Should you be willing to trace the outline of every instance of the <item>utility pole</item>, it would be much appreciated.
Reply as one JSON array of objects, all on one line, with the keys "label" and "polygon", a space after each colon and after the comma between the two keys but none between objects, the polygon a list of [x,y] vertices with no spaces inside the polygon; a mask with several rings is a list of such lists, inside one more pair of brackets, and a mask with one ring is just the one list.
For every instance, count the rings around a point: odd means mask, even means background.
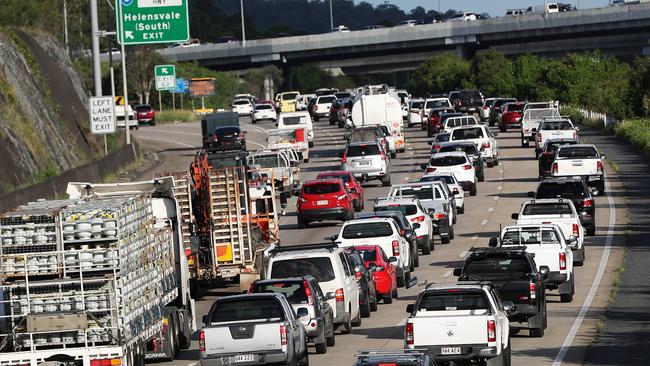
[{"label": "utility pole", "polygon": [[67,1],[63,0],[63,11],[64,31],[64,41],[66,52],[69,55],[68,33],[67,10]]},{"label": "utility pole", "polygon": [[125,34],[123,20],[123,9],[122,0],[117,0],[116,2],[119,6],[119,18],[118,20],[121,24],[120,28],[121,50],[122,73],[123,81],[124,112],[126,143],[128,146],[130,143],[130,133],[129,118],[128,109],[129,105],[128,100],[127,77],[126,69],[125,54]]},{"label": "utility pole", "polygon": [[333,22],[333,11],[332,0],[329,0],[330,19],[330,31],[331,33],[334,29]]},{"label": "utility pole", "polygon": [[97,0],[90,0],[91,31],[92,39],[92,57],[93,67],[95,96],[98,97],[102,96],[101,73],[101,69],[99,49],[99,39],[100,35],[98,27]]},{"label": "utility pole", "polygon": [[242,46],[245,46],[246,42],[245,28],[245,24],[244,9],[243,0],[240,0],[241,19],[242,37]]}]

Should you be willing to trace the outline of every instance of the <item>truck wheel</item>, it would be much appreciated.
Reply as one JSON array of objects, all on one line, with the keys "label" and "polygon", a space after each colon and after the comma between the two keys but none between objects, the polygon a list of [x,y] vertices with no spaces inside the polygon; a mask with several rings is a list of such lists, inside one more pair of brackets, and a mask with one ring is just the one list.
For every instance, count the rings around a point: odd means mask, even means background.
[{"label": "truck wheel", "polygon": [[493,157],[494,162],[494,166],[498,166],[499,164],[499,159],[496,155],[495,157]]},{"label": "truck wheel", "polygon": [[464,214],[465,210],[464,209],[464,204],[463,206],[457,207],[457,214]]},{"label": "truck wheel", "polygon": [[317,354],[323,354],[327,353],[327,343],[318,343],[316,344],[315,345],[315,350]]},{"label": "truck wheel", "polygon": [[169,350],[169,357],[165,360],[169,361],[173,361],[177,355],[178,351],[176,330],[175,323],[172,317],[170,315],[168,321],[167,331],[165,335],[167,346],[166,348]]},{"label": "truck wheel", "polygon": [[[370,306],[370,298],[368,294],[366,294],[364,304],[360,306],[360,318],[366,318],[370,317],[371,313]],[[354,323],[353,322],[353,326],[359,326]]]},{"label": "truck wheel", "polygon": [[505,132],[507,131],[506,127],[502,125],[501,127],[500,125],[500,132]]},{"label": "truck wheel", "polygon": [[431,251],[431,249],[430,242],[427,240],[422,247],[422,255],[430,255]]},{"label": "truck wheel", "polygon": [[398,294],[398,289],[396,286],[395,288],[391,295],[393,299],[397,299],[399,295]]},{"label": "truck wheel", "polygon": [[450,242],[450,237],[448,236],[441,236],[441,243],[444,244],[449,244]]},{"label": "truck wheel", "polygon": [[482,169],[480,173],[477,177],[479,182],[484,182],[485,180],[485,176],[483,171]]},{"label": "truck wheel", "polygon": [[298,218],[297,222],[298,226],[299,229],[303,229],[307,227],[308,226],[308,222],[299,218]]},{"label": "truck wheel", "polygon": [[308,142],[308,146],[309,148],[313,148],[314,146],[314,142],[312,141],[310,142]]},{"label": "truck wheel", "polygon": [[351,307],[348,311],[349,317],[348,315],[348,320],[343,325],[342,334],[351,334],[352,332],[351,313]]},{"label": "truck wheel", "polygon": [[360,308],[358,315],[357,313],[357,317],[351,321],[351,325],[354,327],[360,327],[362,324],[362,317],[361,310]]},{"label": "truck wheel", "polygon": [[397,154],[397,152],[391,152],[390,155],[391,158],[396,158]]},{"label": "truck wheel", "polygon": [[601,196],[605,194],[605,185],[603,180],[601,180],[597,185],[598,195]]},{"label": "truck wheel", "polygon": [[305,344],[304,349],[305,349],[301,359],[300,358],[299,365],[304,366],[309,366],[309,354],[307,344]]},{"label": "truck wheel", "polygon": [[405,275],[402,269],[397,269],[397,287],[405,287]]},{"label": "truck wheel", "polygon": [[331,333],[330,335],[326,337],[326,343],[328,347],[332,347],[335,346],[336,341],[335,340],[335,331],[333,323],[333,319],[331,319],[332,325]]},{"label": "truck wheel", "polygon": [[574,289],[574,278],[572,275],[571,282],[571,290],[569,293],[565,294],[560,294],[560,296],[561,302],[565,303],[572,302],[574,295],[575,290]]},{"label": "truck wheel", "polygon": [[392,304],[393,300],[392,294],[388,294],[388,295],[383,296],[383,300],[384,304]]},{"label": "truck wheel", "polygon": [[378,309],[378,300],[376,292],[374,293],[373,299],[370,303],[370,311],[372,312],[376,312]]},{"label": "truck wheel", "polygon": [[390,186],[391,184],[390,175],[388,174],[381,178],[382,187],[383,186]]},{"label": "truck wheel", "polygon": [[449,237],[450,240],[452,240],[456,237],[455,236],[454,226],[452,226],[454,225],[450,226]]},{"label": "truck wheel", "polygon": [[544,336],[544,328],[543,326],[539,328],[531,328],[529,331],[530,336],[536,338],[540,338]]},{"label": "truck wheel", "polygon": [[470,196],[476,196],[477,192],[477,188],[475,183],[471,188],[470,191]]},{"label": "truck wheel", "polygon": [[594,225],[587,228],[587,236],[594,236],[596,232],[596,230],[595,223]]}]

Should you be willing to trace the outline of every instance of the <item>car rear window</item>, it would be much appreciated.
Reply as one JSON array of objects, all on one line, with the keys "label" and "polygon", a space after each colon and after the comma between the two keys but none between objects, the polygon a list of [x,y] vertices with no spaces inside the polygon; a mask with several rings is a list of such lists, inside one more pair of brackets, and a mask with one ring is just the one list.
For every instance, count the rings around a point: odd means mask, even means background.
[{"label": "car rear window", "polygon": [[276,298],[257,298],[251,295],[251,297],[220,301],[214,309],[211,315],[211,322],[215,323],[220,322],[233,322],[254,320],[263,319],[272,319],[285,320],[284,312],[282,306]]},{"label": "car rear window", "polygon": [[461,129],[453,130],[452,135],[452,140],[466,140],[483,138],[484,136],[482,129],[477,127],[478,128],[465,128]]},{"label": "car rear window", "polygon": [[335,279],[334,270],[331,261],[329,257],[311,257],[309,258],[299,258],[283,260],[277,260],[272,263],[271,278],[277,278],[300,277],[310,275],[320,282],[327,282]]},{"label": "car rear window", "polygon": [[282,100],[295,100],[298,96],[300,94],[296,93],[286,93],[282,95]]},{"label": "car rear window", "polygon": [[282,120],[282,124],[287,125],[293,125],[306,124],[307,122],[305,118],[304,117],[296,116],[292,116],[290,117],[283,117]]},{"label": "car rear window", "polygon": [[567,148],[563,148],[559,150],[558,155],[559,157],[568,158],[594,158],[598,156],[596,149],[592,147],[571,147]]},{"label": "car rear window", "polygon": [[357,223],[359,224],[352,223],[345,226],[342,233],[342,237],[345,239],[357,239],[377,237],[382,237],[389,236],[393,235],[393,231],[392,227],[389,223],[384,221],[374,222]]},{"label": "car rear window", "polygon": [[138,105],[140,106],[136,106],[135,109],[138,112],[148,112],[152,110],[153,110],[152,106],[148,105]]},{"label": "car rear window", "polygon": [[448,133],[444,133],[440,134],[437,134],[435,138],[435,142],[448,142],[450,138],[450,134]]},{"label": "car rear window", "polygon": [[308,301],[304,287],[304,283],[301,281],[288,281],[286,282],[262,283],[256,283],[253,287],[253,293],[272,293],[283,294],[291,304],[307,303]]},{"label": "car rear window", "polygon": [[479,154],[477,149],[475,145],[471,144],[472,145],[469,144],[465,145],[452,145],[442,146],[439,152],[450,152],[459,151],[464,152],[468,155],[477,155]]},{"label": "car rear window", "polygon": [[506,107],[508,112],[522,111],[524,107],[524,104],[508,104]]},{"label": "car rear window", "polygon": [[536,197],[541,198],[583,198],[587,196],[587,192],[585,191],[584,186],[581,182],[568,182],[559,184],[555,183],[541,183],[537,190]]},{"label": "car rear window", "polygon": [[524,277],[531,272],[531,266],[527,260],[523,257],[499,256],[493,256],[489,257],[475,258],[469,260],[464,268],[463,273],[469,275],[470,279],[475,280],[479,280],[492,278],[502,276],[510,277],[517,274],[521,277]]},{"label": "car rear window", "polygon": [[465,310],[485,310],[489,309],[489,301],[483,291],[479,290],[470,291],[464,290],[451,289],[446,291],[444,290],[437,291],[423,294],[418,306],[418,311],[442,311]]},{"label": "car rear window", "polygon": [[333,96],[329,96],[327,97],[320,97],[317,101],[318,104],[327,103],[333,103],[336,99],[337,98]]},{"label": "car rear window", "polygon": [[345,183],[347,183],[351,181],[350,175],[348,174],[319,174],[317,179],[340,179]]},{"label": "car rear window", "polygon": [[303,193],[308,194],[329,194],[336,193],[340,191],[340,185],[335,183],[318,183],[314,184],[308,184],[303,187]]},{"label": "car rear window", "polygon": [[560,239],[555,231],[550,229],[533,229],[527,230],[521,229],[523,230],[507,230],[504,234],[502,240],[502,244],[513,245],[540,244],[560,244]]},{"label": "car rear window", "polygon": [[464,99],[477,98],[481,98],[481,95],[479,91],[473,90],[471,91],[461,91],[460,94],[460,98]]},{"label": "car rear window", "polygon": [[524,207],[523,211],[523,215],[557,215],[561,214],[566,215],[566,214],[570,215],[572,212],[570,205],[567,203],[563,203],[559,202],[557,203],[540,203],[528,204]]},{"label": "car rear window", "polygon": [[379,155],[380,151],[379,146],[374,144],[370,144],[366,145],[354,145],[348,146],[347,151],[347,157],[354,157],[374,155]]},{"label": "car rear window", "polygon": [[566,121],[559,121],[555,122],[545,122],[541,124],[540,129],[543,130],[570,130],[574,129],[570,122]]},{"label": "car rear window", "polygon": [[446,183],[447,184],[454,184],[455,182],[453,177],[448,175],[432,175],[428,176],[424,176],[419,180],[422,182],[427,182],[442,181]]},{"label": "car rear window", "polygon": [[[395,195],[397,196],[401,195],[399,193],[400,191],[402,196],[414,196],[420,200],[429,200],[433,199],[434,195],[432,192],[433,188],[433,185],[421,185],[423,186],[418,186],[404,187],[398,188]],[[439,190],[435,189],[435,198],[438,199],[442,198]]]},{"label": "car rear window", "polygon": [[244,100],[238,100],[233,102],[234,105],[246,105],[250,104],[250,101]]},{"label": "car rear window", "polygon": [[507,103],[511,102],[515,102],[517,100],[513,99],[497,99],[494,103],[493,107],[499,107]]},{"label": "car rear window", "polygon": [[560,147],[564,145],[573,145],[577,144],[577,141],[574,140],[572,141],[552,142],[547,145],[546,151],[551,152],[556,152],[559,148]]},{"label": "car rear window", "polygon": [[457,156],[452,155],[448,156],[445,156],[432,158],[430,162],[430,166],[444,166],[444,167],[460,165],[467,163],[467,158],[464,156]]},{"label": "car rear window", "polygon": [[391,211],[397,211],[401,212],[406,216],[414,215],[417,214],[418,210],[417,211],[417,206],[413,205],[405,205],[393,204],[395,205],[382,206],[378,206],[374,207],[374,211],[376,212]]},{"label": "car rear window", "polygon": [[446,99],[445,101],[444,99],[442,100],[434,100],[426,101],[425,109],[431,109],[436,108],[447,107],[450,105],[449,104]]},{"label": "car rear window", "polygon": [[263,105],[258,105],[254,108],[257,110],[271,110],[274,108],[270,105],[266,104],[261,104]]},{"label": "car rear window", "polygon": [[412,102],[411,104],[411,108],[416,109],[421,109],[423,107],[424,103],[423,101],[418,101],[416,102]]}]

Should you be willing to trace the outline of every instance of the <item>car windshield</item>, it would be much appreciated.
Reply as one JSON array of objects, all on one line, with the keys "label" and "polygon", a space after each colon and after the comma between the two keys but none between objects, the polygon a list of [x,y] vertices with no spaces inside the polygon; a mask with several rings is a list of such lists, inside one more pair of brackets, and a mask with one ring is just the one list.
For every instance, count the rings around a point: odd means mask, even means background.
[{"label": "car windshield", "polygon": [[502,243],[508,245],[545,244],[560,244],[560,239],[555,230],[549,229],[524,229],[520,230],[515,229],[511,230],[507,230],[502,237]]},{"label": "car windshield", "polygon": [[442,146],[439,150],[439,152],[450,152],[459,151],[464,152],[468,155],[477,155],[479,154],[477,149],[475,145],[471,144],[464,144],[460,145],[452,145]]},{"label": "car windshield", "polygon": [[310,275],[317,279],[320,282],[326,282],[334,280],[335,276],[332,264],[330,258],[326,257],[308,257],[304,258],[299,258],[275,261],[272,263],[271,278],[278,278],[301,277]]},{"label": "car windshield", "polygon": [[561,146],[566,145],[573,145],[577,144],[577,141],[573,140],[570,141],[554,142],[549,143],[547,146],[546,151],[552,152],[556,152]]},{"label": "car windshield", "polygon": [[238,100],[233,102],[234,105],[249,105],[250,103],[250,101],[246,100]]},{"label": "car windshield", "polygon": [[315,184],[311,184],[303,186],[303,193],[308,194],[327,194],[338,193],[340,190],[340,185],[335,183],[319,183]]},{"label": "car windshield", "polygon": [[523,211],[523,215],[570,215],[573,213],[569,204],[561,202],[554,202],[550,203],[537,203],[529,204],[525,205]]},{"label": "car windshield", "polygon": [[138,112],[148,112],[154,109],[149,105],[139,105],[135,107],[135,110]]},{"label": "car windshield", "polygon": [[299,95],[299,93],[286,93],[282,94],[282,100],[295,100]]},{"label": "car windshield", "polygon": [[266,104],[262,104],[260,105],[256,105],[255,109],[258,110],[271,110],[274,108],[270,105]]},{"label": "car windshield", "polygon": [[506,276],[511,279],[514,276],[522,278],[526,277],[532,270],[531,266],[525,258],[521,257],[520,258],[509,256],[488,256],[469,259],[463,271],[464,274],[468,275],[472,279],[484,279],[493,277]]},{"label": "car windshield", "polygon": [[414,196],[420,200],[432,200],[434,196],[432,190],[435,191],[435,198],[440,200],[441,194],[437,189],[433,190],[433,185],[424,185],[422,186],[399,187],[395,195],[398,196],[400,195],[398,192],[401,192],[401,197],[402,196]]},{"label": "car windshield", "polygon": [[353,223],[346,225],[343,230],[342,235],[343,239],[357,239],[379,237],[384,237],[393,235],[393,231],[392,227],[389,222],[381,221],[379,222],[375,222]]},{"label": "car windshield", "polygon": [[482,129],[477,127],[478,128],[465,128],[453,130],[452,135],[452,140],[467,140],[483,138],[484,136]]},{"label": "car windshield", "polygon": [[304,287],[303,281],[289,281],[285,282],[257,283],[254,284],[252,293],[272,293],[283,294],[291,304],[300,304],[307,303],[308,299]]},{"label": "car windshield", "polygon": [[485,293],[481,290],[465,290],[451,289],[449,290],[443,290],[425,293],[420,300],[418,307],[418,311],[444,311],[467,310],[485,310],[489,309],[489,301],[486,297]]},{"label": "car windshield", "polygon": [[446,99],[443,99],[439,100],[432,100],[426,101],[425,109],[430,109],[443,107],[447,107],[450,105],[449,104]]},{"label": "car windshield", "polygon": [[598,153],[597,153],[596,149],[590,146],[585,147],[572,147],[559,149],[558,156],[565,158],[594,158],[598,157]]},{"label": "car windshield", "polygon": [[465,164],[467,160],[465,156],[457,156],[452,155],[448,156],[445,156],[432,158],[430,162],[431,167],[432,166],[453,166]]},{"label": "car windshield", "polygon": [[210,320],[214,323],[228,322],[228,323],[261,319],[272,319],[285,320],[283,308],[279,301],[275,298],[250,296],[236,299],[226,299],[219,301],[217,305],[212,312]]},{"label": "car windshield", "polygon": [[271,155],[269,156],[265,156],[255,157],[254,160],[254,164],[260,167],[261,168],[276,168],[282,166],[281,161],[278,155]]},{"label": "car windshield", "polygon": [[379,146],[374,144],[372,145],[352,145],[348,146],[347,153],[347,157],[355,157],[371,155],[379,155],[380,151]]},{"label": "car windshield", "polygon": [[292,116],[288,117],[283,117],[282,120],[282,124],[287,125],[293,125],[306,124],[307,122],[305,117],[297,116]]},{"label": "car windshield", "polygon": [[553,183],[546,183],[542,182],[539,186],[536,195],[537,198],[585,198],[587,194],[582,183],[580,182],[568,182],[559,184]]},{"label": "car windshield", "polygon": [[493,107],[499,107],[507,103],[512,102],[516,102],[516,100],[514,99],[497,99],[494,103]]},{"label": "car windshield", "polygon": [[417,206],[413,205],[409,205],[391,204],[392,205],[382,206],[378,206],[374,207],[374,211],[376,212],[389,211],[397,211],[401,212],[406,216],[414,215],[417,214],[418,210],[417,211]]},{"label": "car windshield", "polygon": [[456,183],[453,177],[449,175],[430,175],[428,176],[424,176],[419,180],[422,182],[444,181],[446,184],[452,184]]},{"label": "car windshield", "polygon": [[332,96],[328,96],[324,97],[319,97],[319,98],[317,102],[318,104],[329,103],[333,103],[336,99],[336,97]]},{"label": "car windshield", "polygon": [[450,134],[448,133],[444,133],[440,134],[437,134],[435,137],[435,142],[448,142],[450,137]]},{"label": "car windshield", "polygon": [[461,91],[460,96],[461,100],[462,99],[481,98],[481,94],[477,91],[473,90],[474,91]]},{"label": "car windshield", "polygon": [[556,121],[552,122],[545,122],[541,124],[540,129],[543,130],[570,130],[574,129],[570,122],[566,121]]},{"label": "car windshield", "polygon": [[326,173],[324,174],[319,174],[317,178],[318,179],[330,179],[332,178],[337,179],[341,179],[344,183],[348,183],[351,181],[350,174],[345,173],[339,174],[331,173]]},{"label": "car windshield", "polygon": [[411,102],[411,108],[414,109],[421,109],[423,106],[424,102],[422,101]]}]

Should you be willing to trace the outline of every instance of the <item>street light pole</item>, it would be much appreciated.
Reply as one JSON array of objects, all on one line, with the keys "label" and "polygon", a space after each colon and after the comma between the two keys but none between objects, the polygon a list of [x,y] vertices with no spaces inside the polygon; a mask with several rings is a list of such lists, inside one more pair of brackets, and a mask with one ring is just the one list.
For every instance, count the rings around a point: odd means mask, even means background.
[{"label": "street light pole", "polygon": [[332,0],[329,0],[330,19],[330,31],[333,31],[334,29],[333,24],[333,13]]},{"label": "street light pole", "polygon": [[99,49],[99,36],[97,6],[97,0],[90,0],[91,31],[92,39],[92,61],[93,65],[94,85],[95,96],[98,97],[102,96],[101,73],[101,69]]},{"label": "street light pole", "polygon": [[243,0],[240,0],[241,16],[242,37],[242,46],[245,46],[246,40],[245,30],[245,26],[244,9]]}]

